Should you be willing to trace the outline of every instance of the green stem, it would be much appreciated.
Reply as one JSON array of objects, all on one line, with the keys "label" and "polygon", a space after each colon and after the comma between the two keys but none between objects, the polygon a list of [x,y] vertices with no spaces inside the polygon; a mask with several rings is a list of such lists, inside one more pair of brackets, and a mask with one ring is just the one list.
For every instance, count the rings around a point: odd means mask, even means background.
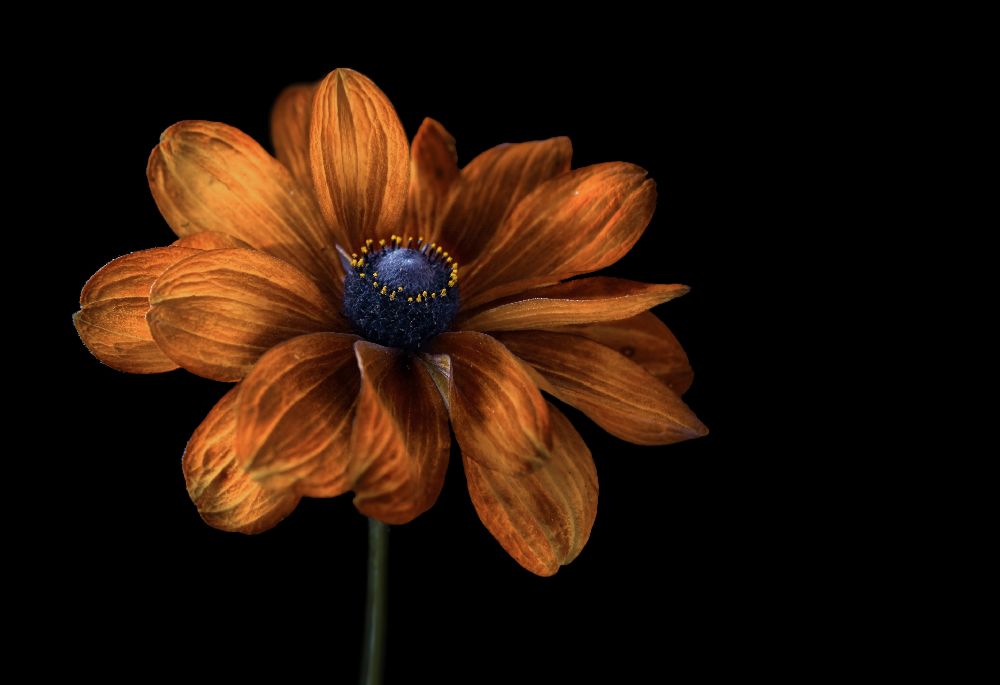
[{"label": "green stem", "polygon": [[368,580],[363,652],[361,667],[361,685],[381,685],[383,679],[386,627],[387,583],[388,525],[369,517],[369,535]]}]

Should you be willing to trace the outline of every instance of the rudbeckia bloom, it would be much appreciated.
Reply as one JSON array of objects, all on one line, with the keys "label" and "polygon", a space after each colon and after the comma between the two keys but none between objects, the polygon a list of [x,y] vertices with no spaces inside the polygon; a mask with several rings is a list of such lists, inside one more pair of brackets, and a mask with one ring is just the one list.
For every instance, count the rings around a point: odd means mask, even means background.
[{"label": "rudbeckia bloom", "polygon": [[655,186],[641,167],[614,162],[572,170],[568,138],[497,146],[458,169],[454,140],[440,124],[427,118],[410,143],[389,100],[369,79],[340,68],[315,85],[292,86],[279,97],[271,117],[275,159],[247,135],[225,124],[186,120],[167,129],[150,157],[147,173],[154,200],[178,241],[118,258],[97,272],[84,287],[75,323],[85,346],[105,364],[125,372],[153,373],[182,368],[206,378],[235,383],[193,434],[182,459],[188,491],[205,522],[224,530],[256,533],[276,525],[304,497],[333,497],[353,490],[357,510],[384,523],[404,524],[430,508],[441,491],[450,449],[449,422],[460,447],[470,495],[482,522],[517,562],[536,574],[551,575],[581,552],[595,519],[598,486],[593,460],[578,432],[542,392],[578,408],[611,434],[636,444],[661,445],[703,435],[706,429],[680,398],[693,379],[685,354],[671,332],[647,309],[687,292],[685,286],[648,284],[607,277],[576,278],[615,263],[637,242],[654,212]]}]

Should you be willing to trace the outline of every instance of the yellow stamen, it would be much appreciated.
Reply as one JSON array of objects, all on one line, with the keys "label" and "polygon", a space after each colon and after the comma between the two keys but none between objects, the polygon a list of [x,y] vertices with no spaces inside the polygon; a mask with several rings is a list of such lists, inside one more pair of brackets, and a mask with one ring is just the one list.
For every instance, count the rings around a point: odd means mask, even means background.
[{"label": "yellow stamen", "polygon": [[408,297],[407,300],[407,302],[413,302],[413,297]]},{"label": "yellow stamen", "polygon": [[396,296],[396,292],[394,291],[392,291],[389,296],[389,299],[393,301],[394,301]]},{"label": "yellow stamen", "polygon": [[384,285],[381,289],[380,294],[382,295],[386,295],[387,293],[387,287],[385,286]]},{"label": "yellow stamen", "polygon": [[363,279],[366,277],[366,274],[363,272],[359,274],[359,277]]}]

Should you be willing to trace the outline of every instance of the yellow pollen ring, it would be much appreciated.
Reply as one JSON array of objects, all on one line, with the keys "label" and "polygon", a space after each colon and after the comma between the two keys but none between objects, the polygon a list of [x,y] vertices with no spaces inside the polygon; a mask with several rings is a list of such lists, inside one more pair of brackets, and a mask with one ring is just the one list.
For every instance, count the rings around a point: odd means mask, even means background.
[{"label": "yellow pollen ring", "polygon": [[[386,250],[400,247],[404,240],[402,235],[392,234],[389,239],[378,239],[376,248],[374,239],[365,239],[364,245],[360,247],[361,257],[356,253],[352,253],[351,267],[359,269],[366,266],[366,256]],[[425,243],[423,236],[417,236],[416,241],[419,249],[424,249],[427,256],[440,258],[451,267],[447,285],[452,288],[457,285],[459,278],[459,265],[450,254],[435,242]],[[400,286],[390,292],[383,283],[380,294],[384,295],[389,294],[391,299],[395,299],[395,293],[404,294],[404,287]],[[425,291],[416,295],[416,301],[419,302],[438,297],[437,293],[429,294]],[[409,248],[415,239],[411,236],[407,236],[405,240]],[[447,297],[447,288],[441,288],[440,297]],[[357,275],[364,280],[367,275],[364,271]],[[380,285],[378,281],[373,281],[373,287],[377,289]],[[373,280],[378,277],[378,272],[372,272]],[[407,302],[414,302],[414,297],[408,297]]]}]

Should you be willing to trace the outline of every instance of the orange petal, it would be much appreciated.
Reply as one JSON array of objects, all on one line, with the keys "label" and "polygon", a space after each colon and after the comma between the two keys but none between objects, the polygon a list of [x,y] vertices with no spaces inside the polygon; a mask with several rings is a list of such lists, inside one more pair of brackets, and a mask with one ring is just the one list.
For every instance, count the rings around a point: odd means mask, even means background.
[{"label": "orange petal", "polygon": [[571,141],[563,136],[546,140],[496,146],[480,154],[467,165],[452,188],[448,204],[442,218],[438,237],[461,263],[469,263],[480,255],[493,239],[501,239],[496,234],[503,221],[519,201],[542,183],[570,169],[572,150]]},{"label": "orange petal", "polygon": [[249,244],[244,241],[227,234],[213,231],[208,231],[200,233],[194,234],[178,239],[172,243],[173,246],[184,247],[201,250],[230,249],[233,248],[252,248]]},{"label": "orange petal", "polygon": [[562,280],[571,276],[594,271],[612,264],[626,254],[640,237],[653,214],[656,199],[655,184],[647,178],[645,170],[627,163],[606,163],[578,169],[545,182],[520,202],[504,222],[488,252],[464,274],[462,288],[466,306],[471,307],[536,286],[539,278]]},{"label": "orange petal", "polygon": [[455,140],[439,122],[426,117],[413,139],[411,147],[409,190],[405,228],[407,235],[436,237],[438,220],[452,183],[458,177],[457,156]]},{"label": "orange petal", "polygon": [[436,365],[438,374],[450,374],[446,396],[455,435],[464,455],[489,468],[507,472],[527,472],[539,466],[548,459],[551,443],[548,409],[535,384],[518,361],[505,347],[489,336],[474,332],[444,333],[434,339],[426,350],[432,355],[448,355],[450,366],[442,365],[440,359],[425,355],[427,362]]},{"label": "orange petal", "polygon": [[656,377],[676,393],[682,396],[690,387],[693,380],[693,372],[683,348],[670,329],[651,312],[646,312],[626,320],[578,326],[569,326],[547,329],[557,333],[568,333],[584,337],[610,347],[639,365]]},{"label": "orange petal", "polygon": [[580,336],[536,331],[519,331],[497,334],[498,338],[516,355],[534,367],[544,381],[542,389],[561,400],[580,409],[611,434],[633,443],[648,445],[667,444],[706,435],[707,429],[675,393],[638,365],[608,347]]},{"label": "orange petal", "polygon": [[198,253],[191,249],[164,247],[135,252],[114,260],[95,273],[85,284],[80,297],[81,310],[74,315],[73,320],[81,339],[93,355],[112,368],[131,373],[156,373],[174,370],[179,366],[165,355],[155,342],[146,321],[146,314],[149,309],[149,291],[154,281],[170,266],[183,259]]},{"label": "orange petal", "polygon": [[216,231],[230,235],[297,266],[322,282],[333,283],[341,267],[335,255],[330,234],[325,229],[315,201],[293,178],[288,170],[247,135],[225,124],[200,121],[183,121],[166,129],[148,161],[147,174],[151,190],[162,215],[177,235],[183,237],[207,231]]},{"label": "orange petal", "polygon": [[530,474],[520,475],[506,474],[484,468],[471,459],[464,459],[464,465],[471,499],[482,522],[510,555],[527,570],[542,576],[550,576],[575,559],[588,540],[597,512],[598,484],[595,466],[587,446],[566,417],[553,406],[549,405],[553,437],[552,457],[547,464]]},{"label": "orange petal", "polygon": [[685,294],[690,288],[682,285],[648,284],[608,277],[593,277],[564,283],[523,293],[499,303],[491,303],[482,310],[460,318],[454,327],[463,330],[496,331],[534,329],[628,318],[645,311],[656,305]]},{"label": "orange petal", "polygon": [[182,463],[187,490],[204,521],[213,527],[226,531],[254,534],[270,529],[294,510],[300,498],[292,492],[274,492],[265,490],[248,476],[236,461],[234,447],[237,399],[240,389],[238,385],[229,391],[215,406],[193,435],[186,448]]},{"label": "orange petal", "polygon": [[424,365],[402,352],[363,341],[354,344],[361,376],[361,386],[351,438],[351,473],[356,495],[354,502],[360,512],[389,524],[405,524],[431,507],[437,499],[444,481],[450,446],[447,415],[441,396]]},{"label": "orange petal", "polygon": [[352,347],[358,337],[334,333],[316,333],[295,338],[274,348],[262,357],[241,384],[235,441],[237,458],[253,479],[269,490],[293,489],[300,494],[315,497],[332,497],[347,491],[351,485],[348,475],[349,445],[353,408],[358,392],[358,371]]},{"label": "orange petal", "polygon": [[387,237],[398,229],[403,216],[408,188],[409,164],[408,141],[402,126],[388,98],[367,77],[348,69],[336,69],[319,84],[313,103],[310,136],[310,157],[314,186],[324,218],[329,225],[336,226],[347,250],[357,249],[366,238]]},{"label": "orange petal", "polygon": [[311,168],[309,160],[309,132],[313,97],[316,90],[316,84],[296,84],[286,88],[278,97],[271,112],[271,135],[277,157],[290,171],[303,188],[312,190]]},{"label": "orange petal", "polygon": [[315,283],[296,268],[264,253],[246,248],[198,252],[168,269],[156,280],[150,293],[151,308],[146,318],[154,339],[168,357],[193,373],[217,380],[229,381],[241,379],[264,352],[280,342],[305,333],[346,328]]}]

